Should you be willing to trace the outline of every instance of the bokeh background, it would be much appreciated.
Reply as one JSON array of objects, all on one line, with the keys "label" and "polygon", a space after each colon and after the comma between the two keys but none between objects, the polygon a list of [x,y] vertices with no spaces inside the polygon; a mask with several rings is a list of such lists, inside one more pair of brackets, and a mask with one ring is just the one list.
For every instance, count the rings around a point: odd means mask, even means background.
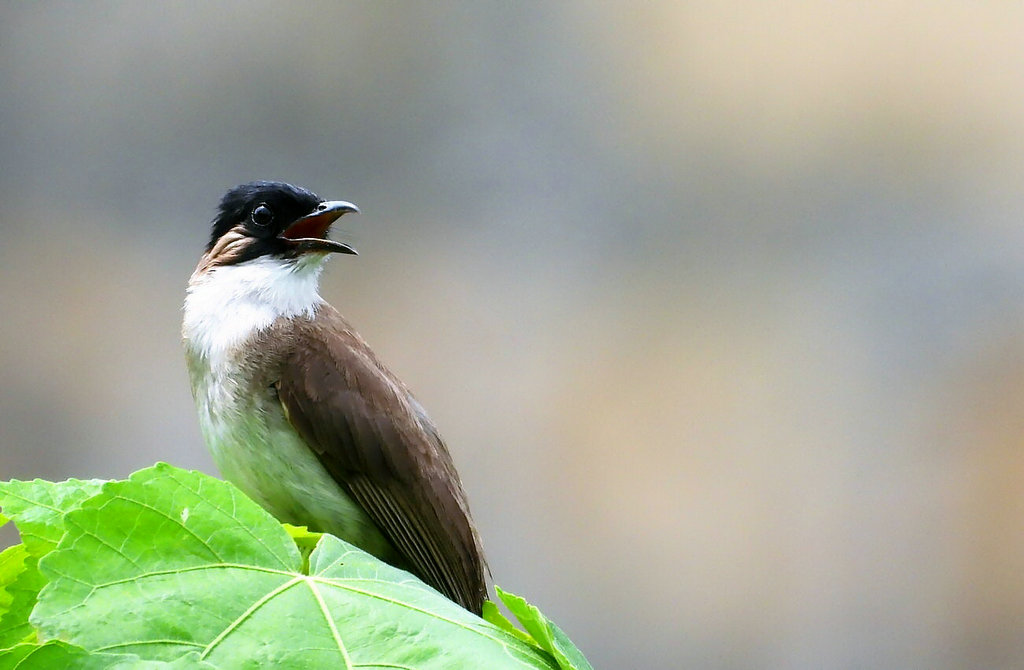
[{"label": "bokeh background", "polygon": [[562,625],[599,668],[1020,668],[1024,658],[1024,7],[1012,2],[728,2],[711,3],[4,3],[0,23],[0,477],[119,477],[159,460],[216,472],[199,437],[179,344],[180,305],[218,199],[230,186],[256,178],[286,179],[363,208],[335,231],[362,253],[330,262],[322,288],[423,401],[451,445],[484,536],[495,581],[530,598]]}]

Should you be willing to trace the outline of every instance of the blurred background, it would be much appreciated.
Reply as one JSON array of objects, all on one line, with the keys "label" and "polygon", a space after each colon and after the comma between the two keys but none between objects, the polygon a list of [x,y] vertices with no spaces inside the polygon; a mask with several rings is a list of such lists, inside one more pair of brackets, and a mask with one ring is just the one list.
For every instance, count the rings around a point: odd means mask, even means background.
[{"label": "blurred background", "polygon": [[178,339],[182,296],[222,192],[252,178],[284,179],[363,208],[335,229],[362,254],[331,261],[321,289],[418,395],[446,436],[468,490],[497,584],[527,596],[560,624],[599,668],[1020,668],[1024,658],[1024,7],[1012,2],[731,2],[714,3],[257,3],[166,5],[143,3],[7,3],[0,15],[0,478],[120,477],[159,460],[216,473],[198,430]]}]

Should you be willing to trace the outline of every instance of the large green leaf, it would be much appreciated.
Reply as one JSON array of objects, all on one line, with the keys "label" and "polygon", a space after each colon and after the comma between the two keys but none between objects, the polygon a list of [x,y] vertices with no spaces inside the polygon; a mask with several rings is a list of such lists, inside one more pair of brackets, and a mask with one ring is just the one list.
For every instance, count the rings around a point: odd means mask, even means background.
[{"label": "large green leaf", "polygon": [[83,480],[71,479],[61,482],[53,482],[38,479],[31,481],[12,480],[0,483],[0,507],[5,515],[16,523],[26,549],[32,556],[41,557],[56,547],[64,532],[63,517],[69,511],[79,506],[83,501],[99,492],[103,482],[98,480]]},{"label": "large green leaf", "polygon": [[51,641],[44,644],[21,644],[8,649],[0,650],[0,670],[55,670],[59,668],[73,668],[77,670],[111,670],[122,663],[125,659],[121,657],[90,653],[83,649],[60,641]]},{"label": "large green leaf", "polygon": [[[28,554],[23,545],[19,544],[4,551],[0,556],[0,580],[3,590],[9,601],[0,618],[0,648],[11,646],[21,642],[32,641],[35,637],[35,631],[29,622],[29,617],[36,602],[39,591],[45,585],[45,580],[38,569],[36,557]],[[16,565],[16,570],[8,569]]]},{"label": "large green leaf", "polygon": [[171,662],[148,661],[132,656],[126,656],[89,652],[82,648],[59,641],[51,641],[44,644],[23,644],[7,649],[0,650],[0,670],[53,670],[64,669],[85,670],[216,670],[215,666],[199,661],[198,654],[194,653]]},{"label": "large green leaf", "polygon": [[281,525],[231,485],[201,474],[161,464],[134,474],[127,482],[113,482],[64,518],[67,531],[57,550],[40,560],[40,570],[51,582],[41,591],[32,619],[44,639],[58,637],[95,652],[133,653],[145,659],[172,661],[191,651],[220,668],[284,667],[511,668],[555,668],[549,655],[460,608],[406,572],[395,569],[332,536],[323,535],[308,558],[308,571],[295,544]]},{"label": "large green leaf", "polygon": [[198,652],[191,652],[186,655],[178,658],[173,661],[162,661],[144,660],[137,657],[129,657],[112,664],[107,670],[220,670],[215,666],[208,662],[200,660]]},{"label": "large green leaf", "polygon": [[24,571],[24,564],[28,554],[23,544],[18,544],[7,548],[0,553],[0,617],[8,611],[13,601],[13,597],[8,590],[8,586]]},{"label": "large green leaf", "polygon": [[112,658],[90,658],[90,654],[83,649],[57,641],[53,641],[42,645],[34,644],[22,644],[0,651],[0,670],[53,670],[57,668],[74,668],[84,670],[108,670],[118,659]]}]

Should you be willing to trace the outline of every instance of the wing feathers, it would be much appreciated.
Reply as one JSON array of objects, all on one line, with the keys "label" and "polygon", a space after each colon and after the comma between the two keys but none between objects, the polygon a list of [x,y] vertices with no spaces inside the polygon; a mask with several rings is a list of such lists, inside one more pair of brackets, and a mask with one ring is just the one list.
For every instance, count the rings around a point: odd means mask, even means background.
[{"label": "wing feathers", "polygon": [[333,309],[323,308],[308,328],[296,332],[296,344],[276,386],[288,420],[317,453],[325,467],[353,499],[362,506],[420,578],[469,610],[479,613],[486,594],[483,557],[460,482],[449,455],[434,426],[406,388],[377,361],[372,352]]}]

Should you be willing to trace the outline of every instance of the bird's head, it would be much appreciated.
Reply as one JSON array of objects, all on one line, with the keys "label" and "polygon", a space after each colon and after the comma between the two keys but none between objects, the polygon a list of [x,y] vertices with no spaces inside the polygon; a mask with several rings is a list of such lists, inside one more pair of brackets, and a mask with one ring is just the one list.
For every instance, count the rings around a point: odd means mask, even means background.
[{"label": "bird's head", "polygon": [[312,255],[322,258],[327,253],[356,254],[355,250],[348,245],[326,238],[332,223],[347,212],[359,212],[355,205],[342,201],[325,201],[310,191],[284,182],[256,181],[235,187],[226,193],[221,201],[204,257],[206,266],[233,265],[264,257],[293,261]]}]

